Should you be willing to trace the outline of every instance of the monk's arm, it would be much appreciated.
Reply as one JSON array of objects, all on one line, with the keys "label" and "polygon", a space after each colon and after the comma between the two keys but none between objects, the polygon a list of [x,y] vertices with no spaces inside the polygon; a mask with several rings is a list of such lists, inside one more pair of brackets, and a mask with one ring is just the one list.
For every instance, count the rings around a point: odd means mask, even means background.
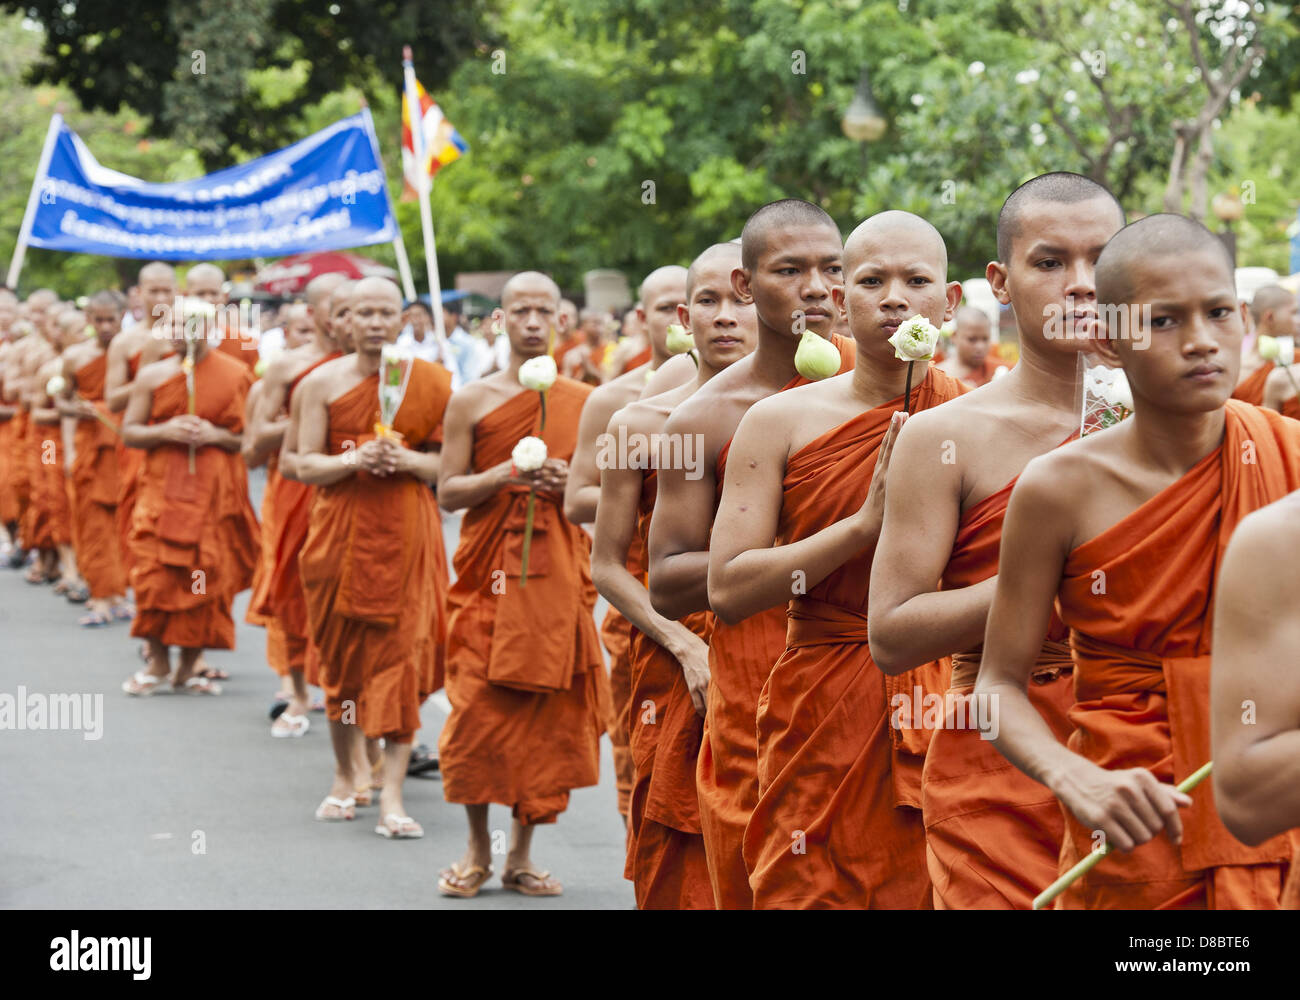
[{"label": "monk's arm", "polygon": [[251,464],[261,464],[273,453],[282,447],[284,436],[289,424],[289,417],[279,415],[284,406],[287,389],[284,366],[278,358],[268,368],[264,376],[257,384],[261,387],[255,404],[249,407],[248,424],[245,435],[245,459]]},{"label": "monk's arm", "polygon": [[[685,468],[669,467],[658,470],[656,499],[649,537],[649,591],[653,608],[665,617],[678,620],[693,612],[709,609],[708,591],[709,537],[714,511],[715,489],[715,463],[707,459],[691,476]],[[694,433],[694,429],[686,430],[686,420],[675,424],[671,415],[664,433]]]},{"label": "monk's arm", "polygon": [[893,675],[978,645],[983,636],[995,578],[964,588],[940,591],[937,586],[949,559],[961,512],[960,474],[955,464],[945,463],[945,439],[941,428],[931,428],[928,411],[910,418],[899,433],[889,468],[882,526],[871,570],[868,634],[872,658],[883,672]]},{"label": "monk's arm", "polygon": [[600,439],[613,414],[607,399],[609,394],[598,389],[588,396],[580,415],[577,444],[570,465],[564,497],[564,515],[569,521],[579,525],[592,523],[597,517],[597,505],[601,495],[601,472],[597,464],[597,450]]},{"label": "monk's arm", "polygon": [[670,357],[658,368],[651,373],[639,395],[640,399],[648,399],[666,392],[695,379],[698,374],[698,366],[687,353]]},{"label": "monk's arm", "polygon": [[300,386],[300,391],[291,396],[289,421],[281,445],[278,466],[279,473],[282,477],[298,481],[297,469],[299,429],[301,423],[302,403],[304,395],[302,389],[313,376],[309,376]]},{"label": "monk's arm", "polygon": [[131,384],[129,380],[128,351],[128,340],[120,336],[111,340],[107,352],[105,379],[105,401],[110,411],[119,412],[127,409],[131,396]]},{"label": "monk's arm", "polygon": [[[321,486],[332,485],[355,474],[363,465],[361,448],[332,455],[325,454],[328,432],[328,382],[308,379],[302,383],[296,396],[301,396],[301,411],[297,417],[296,480],[310,485]],[[375,440],[362,446],[368,453],[382,446]]]},{"label": "monk's arm", "polygon": [[507,460],[479,473],[470,473],[473,444],[473,407],[477,397],[473,390],[463,389],[452,395],[443,420],[444,438],[437,490],[438,502],[443,509],[451,511],[475,507],[491,498],[511,481],[511,462]]},{"label": "monk's arm", "polygon": [[1103,831],[1108,843],[1125,852],[1166,830],[1175,844],[1182,838],[1178,807],[1192,801],[1170,785],[1163,785],[1145,767],[1108,771],[1062,745],[1029,699],[1027,687],[1046,633],[1072,539],[1071,513],[1087,482],[1066,482],[1059,469],[1048,471],[1039,467],[1042,457],[1031,462],[1013,490],[1003,527],[996,590],[989,616],[981,665],[974,692],[975,699],[986,699],[991,708],[983,717],[995,720],[987,735],[999,751],[1022,772],[1047,786],[1080,822],[1090,829]]},{"label": "monk's arm", "polygon": [[137,379],[130,387],[130,396],[122,422],[122,438],[126,446],[149,450],[165,444],[188,443],[189,435],[180,421],[191,419],[174,417],[157,424],[148,424],[152,403],[153,385],[148,381]]},{"label": "monk's arm", "polygon": [[1290,562],[1300,535],[1285,519],[1295,517],[1296,504],[1283,501],[1284,509],[1265,509],[1246,518],[1235,531],[1222,562],[1216,591],[1211,684],[1214,798],[1222,821],[1237,838],[1252,845],[1300,824],[1300,673],[1295,669],[1300,650],[1300,579]]}]

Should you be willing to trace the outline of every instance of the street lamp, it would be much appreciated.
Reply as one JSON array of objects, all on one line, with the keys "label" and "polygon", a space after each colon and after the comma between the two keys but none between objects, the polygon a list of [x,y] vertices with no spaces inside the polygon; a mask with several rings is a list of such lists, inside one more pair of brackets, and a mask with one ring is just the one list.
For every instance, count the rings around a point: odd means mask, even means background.
[{"label": "street lamp", "polygon": [[1236,192],[1230,190],[1218,194],[1212,199],[1211,209],[1224,227],[1218,235],[1228,249],[1234,269],[1237,264],[1236,234],[1232,228],[1233,224],[1241,219],[1244,213],[1244,205]]},{"label": "street lamp", "polygon": [[883,135],[887,127],[887,121],[880,112],[873,98],[867,70],[864,66],[852,101],[846,110],[841,122],[843,134],[852,141],[865,143],[875,141]]}]

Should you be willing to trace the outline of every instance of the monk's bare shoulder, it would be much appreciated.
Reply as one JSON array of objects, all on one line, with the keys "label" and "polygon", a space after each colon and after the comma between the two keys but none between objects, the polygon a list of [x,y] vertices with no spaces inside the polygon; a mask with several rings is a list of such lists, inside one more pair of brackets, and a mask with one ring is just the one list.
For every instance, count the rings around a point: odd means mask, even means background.
[{"label": "monk's bare shoulder", "polygon": [[268,386],[289,384],[304,370],[323,356],[314,344],[308,344],[278,353],[266,366],[262,378]]},{"label": "monk's bare shoulder", "polygon": [[102,352],[97,341],[88,341],[83,344],[78,344],[68,348],[63,355],[66,368],[73,371],[94,360]]},{"label": "monk's bare shoulder", "polygon": [[1300,575],[1294,572],[1292,555],[1300,545],[1300,489],[1277,501],[1256,510],[1245,517],[1233,532],[1229,548],[1229,556],[1240,565],[1249,567],[1251,578],[1264,586],[1267,599],[1280,607],[1293,608],[1300,597]]},{"label": "monk's bare shoulder", "polygon": [[135,383],[143,386],[151,390],[156,388],[181,370],[178,356],[172,355],[143,365],[137,373]]}]

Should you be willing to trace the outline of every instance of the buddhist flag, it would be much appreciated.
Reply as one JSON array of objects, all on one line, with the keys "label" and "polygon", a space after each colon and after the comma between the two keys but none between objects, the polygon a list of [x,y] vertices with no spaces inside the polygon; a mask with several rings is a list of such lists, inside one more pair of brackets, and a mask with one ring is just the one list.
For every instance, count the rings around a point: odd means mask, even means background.
[{"label": "buddhist flag", "polygon": [[[416,87],[420,106],[423,135],[425,167],[429,177],[434,176],[441,167],[455,160],[468,151],[468,144],[445,117],[438,105],[417,80]],[[404,175],[403,201],[416,198],[419,182],[418,168],[416,164],[408,101],[404,92],[402,103],[402,155]]]}]

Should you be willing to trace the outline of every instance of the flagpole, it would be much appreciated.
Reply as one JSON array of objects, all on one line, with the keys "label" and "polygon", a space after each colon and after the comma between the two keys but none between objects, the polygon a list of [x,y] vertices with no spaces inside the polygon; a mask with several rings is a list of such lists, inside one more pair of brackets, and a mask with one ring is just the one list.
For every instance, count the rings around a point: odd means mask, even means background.
[{"label": "flagpole", "polygon": [[430,203],[430,179],[425,158],[423,126],[423,112],[419,99],[410,46],[403,46],[404,85],[408,108],[408,124],[411,130],[414,157],[417,167],[417,185],[428,280],[436,337],[440,347],[445,343],[446,333],[443,322],[441,292]]},{"label": "flagpole", "polygon": [[416,297],[416,292],[409,260],[399,226],[399,233],[394,239],[392,244],[396,257],[404,296],[408,302],[414,301]]},{"label": "flagpole", "polygon": [[62,115],[56,112],[52,117],[41,153],[15,248],[7,274],[6,286],[16,292],[18,278],[22,268],[29,239],[38,205],[41,185],[47,173],[58,131],[62,124]]}]

